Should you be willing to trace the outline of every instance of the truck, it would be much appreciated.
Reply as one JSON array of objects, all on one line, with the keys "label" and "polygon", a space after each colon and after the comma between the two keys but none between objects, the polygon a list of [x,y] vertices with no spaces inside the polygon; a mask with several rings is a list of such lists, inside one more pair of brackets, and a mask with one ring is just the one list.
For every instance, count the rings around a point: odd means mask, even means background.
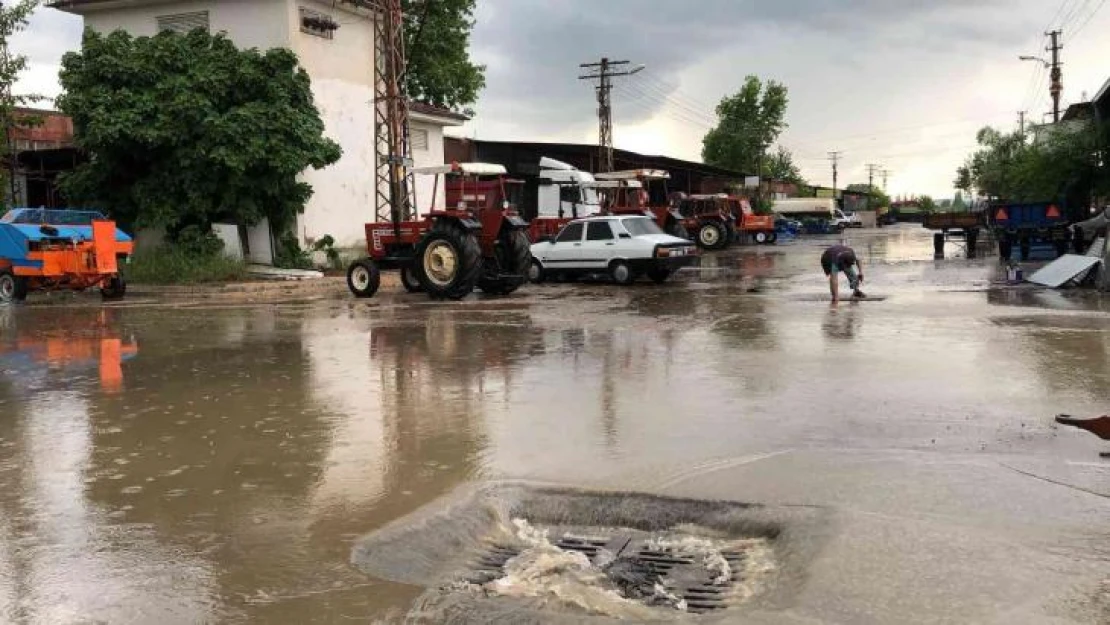
[{"label": "truck", "polygon": [[602,211],[599,193],[601,187],[616,188],[616,183],[601,184],[588,172],[582,171],[569,164],[543,156],[539,162],[540,172],[539,177],[526,182],[520,209],[523,217],[529,221],[529,233],[531,241],[539,241],[555,235],[571,220],[598,214]]},{"label": "truck", "polygon": [[792,198],[775,200],[773,206],[773,210],[776,214],[800,220],[804,225],[807,232],[814,234],[838,233],[851,226],[851,222],[838,207],[835,199],[829,198]]}]

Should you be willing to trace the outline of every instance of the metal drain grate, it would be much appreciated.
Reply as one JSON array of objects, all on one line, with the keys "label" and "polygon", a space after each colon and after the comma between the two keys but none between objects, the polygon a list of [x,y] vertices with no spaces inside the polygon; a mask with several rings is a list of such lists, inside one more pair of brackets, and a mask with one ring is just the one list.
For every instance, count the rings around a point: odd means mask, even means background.
[{"label": "metal drain grate", "polygon": [[[609,537],[597,536],[585,537],[566,535],[552,543],[559,549],[582,553],[614,583],[625,597],[656,607],[674,607],[660,602],[657,587],[664,589],[669,596],[684,601],[686,610],[692,613],[705,613],[726,609],[736,585],[742,581],[746,554],[740,551],[722,550],[719,554],[729,566],[730,575],[724,579],[708,565],[703,557],[675,547],[653,547],[654,543],[649,537],[621,534]],[[479,558],[468,581],[477,584],[484,584],[503,577],[506,563],[523,552],[521,548],[504,545],[494,545]]]}]

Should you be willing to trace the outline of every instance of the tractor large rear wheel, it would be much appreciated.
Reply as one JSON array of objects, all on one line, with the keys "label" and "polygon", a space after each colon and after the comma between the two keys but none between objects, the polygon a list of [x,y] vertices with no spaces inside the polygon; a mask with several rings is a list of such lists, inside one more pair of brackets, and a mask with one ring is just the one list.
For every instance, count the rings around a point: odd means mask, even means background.
[{"label": "tractor large rear wheel", "polygon": [[727,231],[722,223],[715,221],[710,221],[703,224],[698,233],[697,242],[703,249],[712,250],[717,250],[727,246]]},{"label": "tractor large rear wheel", "polygon": [[523,230],[504,230],[499,238],[495,251],[496,259],[487,259],[485,262],[495,265],[487,267],[486,273],[479,281],[479,288],[485,293],[495,295],[508,295],[519,289],[527,280],[531,272],[532,258],[529,239]]},{"label": "tractor large rear wheel", "polygon": [[424,291],[434,298],[463,299],[473,291],[481,275],[483,263],[480,247],[476,236],[458,224],[448,221],[438,221],[418,245],[414,262],[420,263],[420,267],[416,272]]},{"label": "tractor large rear wheel", "polygon": [[10,272],[6,271],[0,274],[0,303],[6,303],[19,302],[25,300],[28,292],[28,288],[26,278],[16,276]]}]

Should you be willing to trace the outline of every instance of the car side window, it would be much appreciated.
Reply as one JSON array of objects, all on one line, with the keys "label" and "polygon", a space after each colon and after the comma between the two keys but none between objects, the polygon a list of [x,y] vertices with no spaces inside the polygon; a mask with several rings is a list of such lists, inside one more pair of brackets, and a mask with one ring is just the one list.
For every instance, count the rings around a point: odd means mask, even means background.
[{"label": "car side window", "polygon": [[565,242],[576,242],[582,240],[583,229],[584,223],[573,223],[566,226],[558,236],[556,241],[560,243]]},{"label": "car side window", "polygon": [[587,235],[587,241],[608,241],[615,239],[611,225],[608,221],[588,222]]}]

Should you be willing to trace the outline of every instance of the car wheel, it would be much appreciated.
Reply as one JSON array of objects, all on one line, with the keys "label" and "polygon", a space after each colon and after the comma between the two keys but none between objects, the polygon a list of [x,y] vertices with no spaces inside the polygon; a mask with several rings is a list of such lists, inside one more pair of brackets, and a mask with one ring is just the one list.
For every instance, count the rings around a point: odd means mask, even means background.
[{"label": "car wheel", "polygon": [[620,285],[629,285],[634,281],[635,276],[629,265],[623,261],[613,261],[610,266],[610,274],[614,282]]},{"label": "car wheel", "polygon": [[351,264],[347,273],[347,282],[350,290],[357,298],[368,298],[373,296],[380,287],[380,271],[375,263],[370,259],[362,259]]},{"label": "car wheel", "polygon": [[530,282],[537,284],[543,283],[545,281],[546,277],[544,269],[542,265],[537,259],[533,258],[529,269],[528,278]]}]

